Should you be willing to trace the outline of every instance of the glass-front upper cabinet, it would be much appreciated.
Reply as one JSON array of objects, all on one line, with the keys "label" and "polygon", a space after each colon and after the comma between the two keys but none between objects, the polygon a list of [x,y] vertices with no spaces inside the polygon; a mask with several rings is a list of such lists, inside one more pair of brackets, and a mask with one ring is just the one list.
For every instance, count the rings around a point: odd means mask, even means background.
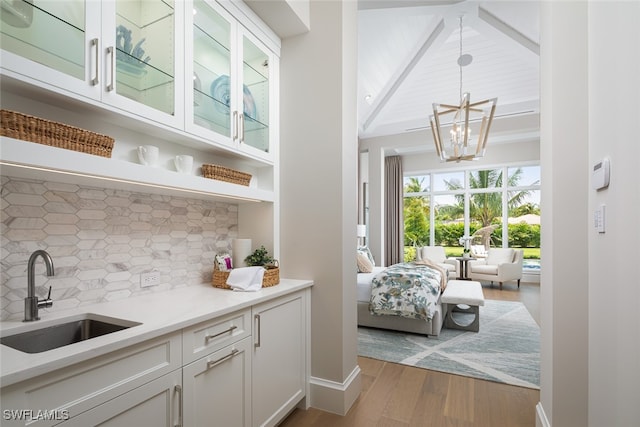
[{"label": "glass-front upper cabinet", "polygon": [[241,123],[240,142],[245,150],[256,151],[256,153],[269,153],[270,149],[269,125],[270,121],[270,74],[271,58],[266,49],[260,46],[257,40],[247,33],[242,35],[242,65],[243,87],[242,86],[244,112]]},{"label": "glass-front upper cabinet", "polygon": [[273,54],[239,24],[228,12],[215,2],[203,0],[194,0],[192,14],[187,13],[187,27],[192,27],[192,43],[187,42],[186,56],[194,58],[186,65],[186,75],[192,75],[192,80],[187,79],[185,110],[187,130],[204,138],[265,160],[273,160],[270,133],[271,72],[270,64]]},{"label": "glass-front upper cabinet", "polygon": [[1,0],[0,15],[0,47],[2,51],[2,69],[3,73],[20,79],[49,85],[94,99],[100,99],[100,65],[102,60],[99,46],[101,6],[99,2],[79,0],[55,1],[9,0]]},{"label": "glass-front upper cabinet", "polygon": [[186,113],[188,130],[198,133],[213,133],[214,141],[231,144],[232,134],[232,123],[234,116],[231,111],[235,111],[235,91],[233,87],[237,77],[232,72],[232,38],[231,28],[232,18],[221,8],[215,4],[210,4],[201,0],[195,0],[193,5],[191,26],[186,26],[192,30],[192,44],[186,48],[192,50],[190,56],[188,51],[187,56],[193,58],[192,63],[187,65],[187,75],[192,74],[192,80],[187,79],[186,93],[192,93],[192,102],[187,102]]},{"label": "glass-front upper cabinet", "polygon": [[182,82],[184,73],[182,48],[185,40],[177,25],[183,26],[183,6],[175,7],[173,0],[107,0],[102,2],[94,0],[39,1],[29,0],[0,0],[2,73],[57,91],[79,95],[115,106],[129,113],[176,127],[182,127],[184,114],[182,86],[175,83]]},{"label": "glass-front upper cabinet", "polygon": [[176,127],[181,127],[183,114],[182,85],[177,83],[183,81],[183,35],[179,29],[183,20],[183,8],[181,2],[175,4],[173,0],[118,0],[103,2],[103,25],[105,53],[105,80],[103,101],[139,115]]}]

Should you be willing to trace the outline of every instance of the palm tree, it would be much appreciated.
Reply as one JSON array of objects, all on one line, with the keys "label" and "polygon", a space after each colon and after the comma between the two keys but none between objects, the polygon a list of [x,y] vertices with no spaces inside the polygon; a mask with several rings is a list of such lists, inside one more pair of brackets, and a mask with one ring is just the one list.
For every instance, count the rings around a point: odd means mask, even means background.
[{"label": "palm tree", "polygon": [[[470,195],[470,218],[481,223],[482,227],[490,226],[495,217],[501,217],[502,213],[502,192],[475,193]],[[503,183],[503,174],[502,170],[480,170],[475,172],[471,172],[469,178],[469,184],[471,189],[480,189],[501,188]],[[509,192],[509,199],[507,202],[509,209],[519,206],[530,192],[527,189],[522,191]],[[521,178],[523,171],[519,167],[508,179],[508,186],[516,186]],[[445,184],[449,190],[459,190],[463,188],[462,184],[456,180],[445,181]],[[464,195],[456,195],[456,199],[460,208],[464,206]]]},{"label": "palm tree", "polygon": [[516,207],[510,212],[510,216],[515,217],[524,216],[522,215],[531,214],[540,215],[540,208],[537,204],[531,203],[525,203]]}]

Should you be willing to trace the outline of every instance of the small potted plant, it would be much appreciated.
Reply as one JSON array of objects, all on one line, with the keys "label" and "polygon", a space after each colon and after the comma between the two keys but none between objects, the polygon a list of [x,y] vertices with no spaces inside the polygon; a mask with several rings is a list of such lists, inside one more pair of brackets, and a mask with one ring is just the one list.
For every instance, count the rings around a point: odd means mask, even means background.
[{"label": "small potted plant", "polygon": [[249,266],[262,266],[266,269],[263,281],[263,286],[271,286],[279,283],[279,270],[278,261],[272,258],[264,246],[261,246],[251,254],[245,258],[245,263]]},{"label": "small potted plant", "polygon": [[257,249],[251,254],[245,258],[245,262],[247,266],[263,266],[267,268],[274,265],[274,261],[267,251],[264,246]]}]

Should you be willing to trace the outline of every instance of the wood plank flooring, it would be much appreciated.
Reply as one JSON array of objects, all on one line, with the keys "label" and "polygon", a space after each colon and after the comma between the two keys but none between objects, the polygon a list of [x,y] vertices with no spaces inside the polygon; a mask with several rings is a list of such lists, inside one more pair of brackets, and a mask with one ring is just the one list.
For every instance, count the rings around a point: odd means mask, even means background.
[{"label": "wood plank flooring", "polygon": [[[282,427],[310,426],[317,427],[420,427],[424,426],[447,427],[535,427],[535,406],[539,401],[540,391],[433,371],[358,356],[358,363],[361,369],[362,389],[361,394],[345,417],[312,408],[306,411],[297,409],[281,423]],[[505,284],[502,292],[495,286],[483,285],[483,291],[486,299],[522,301],[539,324],[539,285],[522,283],[519,291],[515,284]]]}]

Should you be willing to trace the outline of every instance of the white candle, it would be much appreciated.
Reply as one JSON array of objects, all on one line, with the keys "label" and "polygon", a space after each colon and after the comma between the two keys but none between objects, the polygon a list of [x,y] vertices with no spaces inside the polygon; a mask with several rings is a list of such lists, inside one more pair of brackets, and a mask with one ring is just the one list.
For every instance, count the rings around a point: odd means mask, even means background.
[{"label": "white candle", "polygon": [[232,260],[234,268],[246,267],[245,259],[251,254],[252,239],[234,239],[232,242]]}]

